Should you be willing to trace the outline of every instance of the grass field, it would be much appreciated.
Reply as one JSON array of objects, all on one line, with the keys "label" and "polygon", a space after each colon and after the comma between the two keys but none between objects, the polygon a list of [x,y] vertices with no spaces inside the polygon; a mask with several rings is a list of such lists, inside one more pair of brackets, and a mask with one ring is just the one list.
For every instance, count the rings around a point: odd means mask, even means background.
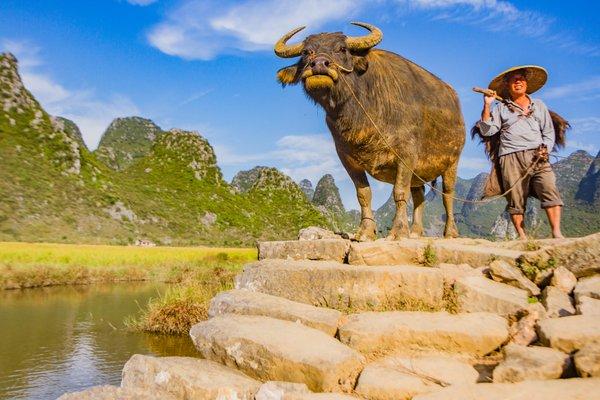
[{"label": "grass field", "polygon": [[70,284],[88,284],[98,282],[131,281],[149,280],[168,282],[177,282],[192,281],[197,277],[205,277],[206,273],[215,269],[234,271],[239,269],[244,263],[257,259],[257,251],[252,248],[175,247],[143,247],[123,246],[4,242],[0,242],[0,289],[13,289]]},{"label": "grass field", "polygon": [[0,242],[0,289],[18,289],[57,285],[136,281],[158,281],[176,283],[165,292],[144,305],[138,315],[132,316],[126,321],[130,329],[172,334],[186,334],[194,323],[207,318],[209,300],[220,291],[232,289],[234,275],[245,263],[257,259],[257,249],[249,248],[175,247],[139,247],[9,242]]}]

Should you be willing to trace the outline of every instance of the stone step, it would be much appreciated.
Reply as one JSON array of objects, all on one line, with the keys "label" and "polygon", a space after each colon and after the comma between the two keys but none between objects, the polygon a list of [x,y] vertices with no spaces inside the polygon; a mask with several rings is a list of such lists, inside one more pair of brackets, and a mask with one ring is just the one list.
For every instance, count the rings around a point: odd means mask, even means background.
[{"label": "stone step", "polygon": [[518,262],[531,268],[536,268],[540,270],[562,266],[571,271],[578,278],[600,273],[600,233],[596,233],[585,237],[577,238],[563,239],[555,241],[550,245],[542,247],[540,250],[529,252],[524,252]]},{"label": "stone step", "polygon": [[528,307],[528,294],[525,290],[491,280],[481,276],[470,276],[457,279],[454,285],[454,291],[459,312],[489,312],[504,316],[513,315]]},{"label": "stone step", "polygon": [[438,310],[443,307],[444,287],[444,279],[439,269],[415,266],[354,266],[333,262],[278,260],[263,260],[246,266],[241,274],[236,279],[236,288],[256,291],[304,303],[338,309],[355,311],[381,309]]},{"label": "stone step", "polygon": [[522,255],[523,251],[504,248],[495,245],[491,242],[483,240],[465,239],[403,239],[399,241],[390,241],[380,240],[373,242],[352,242],[349,249],[348,262],[354,265],[390,265],[422,262],[425,257],[425,251],[429,246],[428,252],[435,257],[436,262],[458,264],[466,263],[474,267],[486,266],[494,260],[503,260],[513,264]]},{"label": "stone step", "polygon": [[[144,400],[158,398],[155,392],[150,392],[137,389],[127,389],[110,385],[103,385],[99,386],[94,386],[81,391],[64,394],[57,399],[60,400],[130,400]],[[169,400],[179,400],[180,398],[172,396],[167,393],[161,393],[160,399]]]},{"label": "stone step", "polygon": [[382,354],[413,349],[418,350],[429,349],[482,356],[491,352],[503,344],[508,338],[508,323],[503,317],[489,313],[470,313],[453,315],[445,312],[393,312],[371,312],[349,315],[347,322],[341,325],[339,329],[339,337],[342,342],[366,355]]},{"label": "stone step", "polygon": [[566,353],[570,353],[581,348],[589,343],[596,342],[600,342],[600,318],[594,316],[578,315],[559,318],[549,318],[538,322],[538,333],[541,343]]},{"label": "stone step", "polygon": [[595,377],[600,378],[600,342],[594,342],[586,345],[576,352],[573,358],[575,366],[579,375],[582,377]]},{"label": "stone step", "polygon": [[573,293],[576,301],[579,301],[579,297],[585,296],[597,299],[600,299],[600,274],[594,276],[583,278],[578,281],[574,289]]},{"label": "stone step", "polygon": [[600,400],[600,379],[558,379],[556,380],[526,381],[515,383],[485,383],[455,386],[451,386],[440,391],[433,393],[415,396],[413,400],[537,400]]},{"label": "stone step", "polygon": [[190,332],[193,342],[203,357],[238,369],[259,380],[278,380],[291,382],[304,383],[312,390],[317,392],[326,391],[331,392],[350,391],[353,387],[365,361],[362,355],[321,331],[307,327],[301,324],[262,316],[253,316],[230,314],[224,314],[194,325]]},{"label": "stone step", "polygon": [[569,355],[551,348],[538,346],[524,346],[511,343],[503,348],[505,359],[493,370],[493,382],[518,382],[528,380],[559,379],[570,365],[570,359]]},{"label": "stone step", "polygon": [[255,394],[261,386],[260,382],[245,375],[238,371],[212,361],[187,357],[156,357],[141,355],[133,355],[123,367],[121,387],[125,389],[140,390],[154,394],[159,398],[167,394],[179,399],[190,398],[188,399],[209,400],[220,398],[247,400],[253,400]]},{"label": "stone step", "polygon": [[295,322],[300,322],[307,326],[320,330],[331,336],[336,334],[339,322],[342,317],[342,313],[336,310],[320,307],[316,307],[308,304],[292,301],[284,298],[244,289],[234,290],[236,289],[220,293],[211,300],[210,306],[208,312],[210,318],[219,315],[227,313],[232,313],[246,315],[260,315]]},{"label": "stone step", "polygon": [[429,355],[415,357],[391,356],[367,365],[361,374],[355,391],[360,395],[370,400],[410,400],[416,395],[440,390],[447,385],[476,383],[478,378],[479,374],[470,364],[444,355]]},{"label": "stone step", "polygon": [[266,259],[281,259],[304,260],[319,260],[343,262],[346,258],[350,245],[350,241],[342,239],[321,239],[317,240],[274,241],[258,242],[258,256],[259,260]]}]

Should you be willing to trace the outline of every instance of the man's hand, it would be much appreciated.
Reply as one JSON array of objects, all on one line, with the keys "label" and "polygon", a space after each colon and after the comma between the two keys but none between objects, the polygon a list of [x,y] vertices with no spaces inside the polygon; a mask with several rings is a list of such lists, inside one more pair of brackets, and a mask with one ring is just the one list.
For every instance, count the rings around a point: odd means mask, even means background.
[{"label": "man's hand", "polygon": [[548,162],[549,160],[549,154],[548,149],[546,145],[543,144],[538,147],[537,152],[538,161],[544,162]]},{"label": "man's hand", "polygon": [[481,121],[485,122],[489,120],[491,118],[491,114],[490,110],[492,102],[495,100],[496,91],[490,90],[484,94],[484,104],[481,116]]},{"label": "man's hand", "polygon": [[490,91],[485,94],[484,95],[484,106],[488,106],[489,107],[493,102],[495,100],[496,92],[492,90],[488,90]]}]

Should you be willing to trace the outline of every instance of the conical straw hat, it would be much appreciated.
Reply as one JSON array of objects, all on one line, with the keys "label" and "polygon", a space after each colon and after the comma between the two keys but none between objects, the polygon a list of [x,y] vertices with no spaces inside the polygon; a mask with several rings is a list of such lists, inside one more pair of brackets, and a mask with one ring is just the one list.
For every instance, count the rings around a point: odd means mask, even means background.
[{"label": "conical straw hat", "polygon": [[547,71],[543,67],[534,65],[523,65],[521,66],[517,66],[510,68],[496,76],[489,84],[488,88],[497,92],[497,93],[501,93],[504,89],[505,80],[504,79],[507,74],[514,71],[522,69],[526,70],[527,90],[527,94],[531,94],[537,91],[546,83],[548,75]]}]

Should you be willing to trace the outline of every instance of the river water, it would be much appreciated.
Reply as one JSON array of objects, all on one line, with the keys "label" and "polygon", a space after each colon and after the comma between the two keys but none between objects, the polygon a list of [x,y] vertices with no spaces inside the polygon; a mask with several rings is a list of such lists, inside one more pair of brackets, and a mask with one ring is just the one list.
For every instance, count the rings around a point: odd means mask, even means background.
[{"label": "river water", "polygon": [[166,289],[166,285],[154,284],[128,284],[120,284],[60,287],[22,290],[0,290],[0,399],[54,399],[64,393],[102,384],[119,384],[123,365],[134,354],[198,356],[188,336],[177,337],[127,332],[123,322],[127,316],[136,314],[149,298]]}]

